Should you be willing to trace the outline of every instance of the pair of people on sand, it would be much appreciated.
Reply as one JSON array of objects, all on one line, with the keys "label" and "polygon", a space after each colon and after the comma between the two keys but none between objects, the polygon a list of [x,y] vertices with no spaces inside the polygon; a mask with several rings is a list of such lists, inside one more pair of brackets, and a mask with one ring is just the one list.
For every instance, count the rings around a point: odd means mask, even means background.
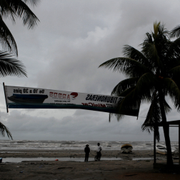
[{"label": "pair of people on sand", "polygon": [[[96,153],[97,153],[95,157],[95,161],[100,161],[101,157],[102,153],[101,155],[102,147],[101,149],[100,143],[97,143],[97,147],[98,145],[97,149]],[[88,143],[84,149],[85,155],[85,162],[89,162],[88,161],[90,150]]]}]

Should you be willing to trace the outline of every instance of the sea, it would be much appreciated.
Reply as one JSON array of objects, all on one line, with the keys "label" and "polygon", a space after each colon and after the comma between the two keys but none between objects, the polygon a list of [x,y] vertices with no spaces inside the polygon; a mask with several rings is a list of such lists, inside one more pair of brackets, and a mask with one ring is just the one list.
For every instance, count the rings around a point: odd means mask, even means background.
[{"label": "sea", "polygon": [[[11,140],[0,140],[0,151],[5,150],[69,150],[83,150],[86,144],[88,144],[92,150],[97,148],[97,144],[98,142],[100,143],[103,150],[120,150],[121,146],[124,144],[130,144],[133,146],[133,150],[152,150],[153,148],[153,141],[63,141],[37,140]],[[175,142],[171,142],[172,147],[178,147],[178,142],[177,142],[173,141]],[[165,144],[164,142],[160,142],[161,144]]]},{"label": "sea", "polygon": [[[153,143],[152,141],[97,141],[59,141],[39,140],[35,141],[29,140],[0,140],[0,161],[3,163],[19,163],[23,161],[27,161],[25,162],[32,161],[56,161],[54,160],[63,161],[73,161],[84,162],[84,158],[59,157],[54,158],[52,157],[39,157],[33,158],[20,157],[8,157],[1,157],[1,153],[9,153],[14,151],[18,152],[19,151],[20,152],[24,150],[84,150],[85,145],[87,144],[89,145],[91,150],[96,150],[97,148],[97,143],[99,142],[100,143],[103,150],[118,150],[120,151],[122,145],[127,143],[132,145],[133,146],[133,150],[152,150],[153,148]],[[123,160],[123,159],[119,157],[107,158],[103,157],[102,160]],[[153,159],[148,157],[146,158],[135,158],[131,160],[146,160]],[[172,147],[178,148],[178,143],[176,142],[171,142]],[[90,157],[88,161],[94,161],[94,157]],[[164,144],[164,141],[159,143]]]}]

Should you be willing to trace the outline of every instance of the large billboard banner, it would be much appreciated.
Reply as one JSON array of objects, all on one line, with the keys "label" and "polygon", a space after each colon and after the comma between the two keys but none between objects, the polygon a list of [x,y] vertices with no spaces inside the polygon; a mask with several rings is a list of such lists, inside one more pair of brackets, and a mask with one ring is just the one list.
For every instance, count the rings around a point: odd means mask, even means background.
[{"label": "large billboard banner", "polygon": [[[25,87],[15,86],[5,86],[3,83],[4,88],[5,98],[8,112],[8,108],[32,108],[36,109],[40,108],[57,109],[65,108],[74,109],[82,109],[98,111],[113,113],[117,113],[117,109],[116,107],[118,103],[119,102],[124,98],[122,97],[105,95],[86,93],[82,93],[71,91],[64,91],[48,89],[40,88]],[[134,109],[130,111],[126,111],[125,115],[130,115],[137,116],[139,111],[139,107],[136,109]]]}]

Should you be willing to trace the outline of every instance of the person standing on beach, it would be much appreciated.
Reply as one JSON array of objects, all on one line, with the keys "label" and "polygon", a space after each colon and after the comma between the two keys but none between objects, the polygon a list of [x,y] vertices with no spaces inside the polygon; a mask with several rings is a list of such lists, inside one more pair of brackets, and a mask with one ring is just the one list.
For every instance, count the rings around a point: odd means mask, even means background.
[{"label": "person standing on beach", "polygon": [[89,162],[88,161],[90,150],[88,143],[84,149],[85,155],[85,162]]},{"label": "person standing on beach", "polygon": [[98,148],[97,149],[97,161],[100,161],[102,153],[101,155],[101,153],[102,149],[100,145],[100,143],[97,143]]}]

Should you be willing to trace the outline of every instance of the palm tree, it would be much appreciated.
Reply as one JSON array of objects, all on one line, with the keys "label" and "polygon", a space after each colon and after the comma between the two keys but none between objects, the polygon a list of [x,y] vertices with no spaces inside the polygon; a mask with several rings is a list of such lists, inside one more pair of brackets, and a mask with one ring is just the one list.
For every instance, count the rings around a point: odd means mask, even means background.
[{"label": "palm tree", "polygon": [[[10,51],[11,52],[15,52],[16,55],[18,55],[18,50],[16,42],[13,36],[2,18],[9,17],[15,22],[16,18],[20,18],[23,20],[23,24],[28,26],[29,29],[33,28],[37,23],[38,19],[35,15],[27,5],[27,3],[31,3],[32,5],[36,5],[36,3],[40,0],[1,0],[0,3],[0,42],[2,45],[2,47]],[[11,54],[7,52],[0,51],[0,75],[4,77],[4,76],[11,75],[21,76],[22,75],[27,76],[26,73],[25,69],[22,63],[18,60],[14,58],[12,58],[12,54]],[[12,136],[10,132],[7,127],[0,122],[0,133],[4,136],[6,131],[7,136],[12,139]]]},{"label": "palm tree", "polygon": [[35,5],[37,4],[39,0],[1,0],[0,3],[0,42],[3,46],[5,48],[16,53],[16,55],[18,55],[18,51],[16,42],[13,36],[8,28],[5,23],[3,19],[3,18],[10,17],[15,23],[16,18],[20,18],[23,20],[23,24],[28,26],[29,29],[34,27],[37,23],[39,21],[35,14],[34,14],[28,6],[27,3],[32,3],[30,4]]},{"label": "palm tree", "polygon": [[[154,130],[153,126],[146,126],[153,123],[162,122],[166,146],[167,146],[167,165],[173,165],[170,142],[169,133],[169,127],[167,124],[166,114],[172,109],[167,102],[167,98],[171,98],[173,101],[175,107],[180,111],[180,83],[179,79],[180,75],[180,38],[171,39],[172,35],[161,23],[154,23],[154,31],[151,33],[146,33],[146,37],[141,45],[141,51],[138,50],[128,45],[124,46],[123,52],[125,57],[119,57],[111,59],[101,64],[100,67],[104,67],[123,72],[128,78],[118,83],[113,89],[112,94],[120,96],[124,96],[124,100],[119,103],[118,106],[119,114],[124,107],[132,108],[136,106],[138,102],[149,102],[150,106],[144,123],[141,129],[150,131],[153,130],[157,131],[157,126]],[[122,117],[117,115],[117,118],[119,119]]]}]

